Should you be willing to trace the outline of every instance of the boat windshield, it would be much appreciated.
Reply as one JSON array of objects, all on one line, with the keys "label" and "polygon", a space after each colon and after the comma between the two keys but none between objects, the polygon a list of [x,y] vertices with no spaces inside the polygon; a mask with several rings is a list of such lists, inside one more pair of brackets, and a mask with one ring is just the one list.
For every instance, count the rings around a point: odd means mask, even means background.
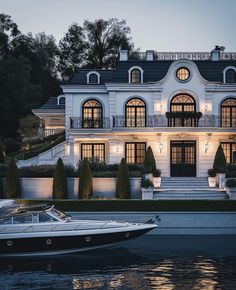
[{"label": "boat windshield", "polygon": [[53,207],[50,211],[51,211],[53,215],[60,219],[60,220],[67,221],[69,220],[69,216],[68,216],[62,212],[58,210]]}]

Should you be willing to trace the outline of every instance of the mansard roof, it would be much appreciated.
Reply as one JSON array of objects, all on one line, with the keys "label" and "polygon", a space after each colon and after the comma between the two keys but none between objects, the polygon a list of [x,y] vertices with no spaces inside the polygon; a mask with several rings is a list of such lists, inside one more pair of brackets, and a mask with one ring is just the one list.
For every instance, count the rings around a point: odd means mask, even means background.
[{"label": "mansard roof", "polygon": [[37,110],[48,110],[48,109],[52,110],[65,109],[65,104],[58,104],[58,97],[50,97],[42,106],[36,109]]},{"label": "mansard roof", "polygon": [[[126,61],[119,61],[116,68],[113,70],[109,69],[105,70],[98,70],[94,69],[93,71],[97,71],[100,75],[100,84],[109,83],[128,83],[128,70],[133,66],[137,66],[141,67],[144,71],[143,79],[143,83],[160,81],[166,74],[170,66],[175,60],[155,60],[151,61],[141,60],[128,60]],[[223,82],[223,71],[226,67],[231,66],[236,66],[236,60],[222,60],[218,61],[204,60],[191,60],[196,64],[202,77],[208,81],[215,82]],[[74,75],[69,84],[72,85],[87,85],[87,75],[92,69],[81,69]],[[90,85],[93,86],[93,84]]]}]

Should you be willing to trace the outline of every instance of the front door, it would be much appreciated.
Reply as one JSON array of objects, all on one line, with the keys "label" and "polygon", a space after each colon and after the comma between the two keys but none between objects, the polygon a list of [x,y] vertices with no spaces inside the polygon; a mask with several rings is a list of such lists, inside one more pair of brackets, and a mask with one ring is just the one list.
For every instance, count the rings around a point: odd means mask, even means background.
[{"label": "front door", "polygon": [[180,177],[191,177],[196,176],[196,142],[194,141],[171,141],[171,176]]}]

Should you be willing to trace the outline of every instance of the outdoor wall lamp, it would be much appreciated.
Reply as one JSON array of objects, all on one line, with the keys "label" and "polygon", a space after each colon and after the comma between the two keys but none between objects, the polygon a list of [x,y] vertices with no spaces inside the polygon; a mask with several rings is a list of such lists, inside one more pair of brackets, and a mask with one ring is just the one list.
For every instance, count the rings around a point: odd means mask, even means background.
[{"label": "outdoor wall lamp", "polygon": [[162,153],[163,147],[163,143],[161,142],[159,142],[159,149],[160,153]]},{"label": "outdoor wall lamp", "polygon": [[205,109],[206,113],[208,110],[208,106],[209,105],[205,104]]},{"label": "outdoor wall lamp", "polygon": [[119,151],[119,146],[117,144],[116,149],[117,154]]},{"label": "outdoor wall lamp", "polygon": [[209,147],[209,142],[208,140],[205,144],[205,155],[208,151]]}]

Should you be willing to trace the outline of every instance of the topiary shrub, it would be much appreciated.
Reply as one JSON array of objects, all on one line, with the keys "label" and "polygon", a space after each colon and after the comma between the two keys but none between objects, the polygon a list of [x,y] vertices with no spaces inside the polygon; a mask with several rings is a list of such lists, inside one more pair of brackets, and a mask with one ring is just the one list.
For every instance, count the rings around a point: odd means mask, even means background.
[{"label": "topiary shrub", "polygon": [[4,164],[5,163],[5,159],[3,151],[0,149],[0,163]]},{"label": "topiary shrub", "polygon": [[218,173],[225,173],[227,170],[226,158],[222,147],[220,144],[216,152],[213,165],[213,169]]},{"label": "topiary shrub", "polygon": [[11,159],[8,166],[6,182],[6,197],[9,198],[20,198],[21,196],[20,179],[19,175],[19,171],[17,167],[16,163],[14,159]]},{"label": "topiary shrub", "polygon": [[208,170],[208,176],[211,177],[215,177],[217,173],[215,169],[213,168],[209,169]]},{"label": "topiary shrub", "polygon": [[236,178],[236,171],[229,171],[228,173],[227,171],[226,178]]},{"label": "topiary shrub", "polygon": [[229,187],[236,187],[236,178],[230,178],[226,180],[226,186]]},{"label": "topiary shrub", "polygon": [[66,199],[68,198],[67,179],[65,168],[63,162],[61,158],[59,158],[56,165],[53,178],[53,189],[52,196],[53,194],[53,199]]},{"label": "topiary shrub", "polygon": [[131,195],[130,186],[130,179],[128,167],[126,162],[125,158],[122,158],[120,165],[118,169],[117,175],[116,190],[116,197],[122,199],[130,199]]},{"label": "topiary shrub", "polygon": [[146,153],[145,154],[144,167],[144,171],[146,170],[151,172],[144,172],[147,173],[151,173],[155,171],[156,169],[156,164],[153,152],[151,147],[149,146],[147,149]]},{"label": "topiary shrub", "polygon": [[88,199],[92,197],[93,191],[92,174],[90,168],[89,162],[87,158],[85,158],[82,162],[79,173],[79,189],[78,193],[79,199]]},{"label": "topiary shrub", "polygon": [[2,176],[0,173],[0,199],[4,198],[4,194],[3,181]]}]

